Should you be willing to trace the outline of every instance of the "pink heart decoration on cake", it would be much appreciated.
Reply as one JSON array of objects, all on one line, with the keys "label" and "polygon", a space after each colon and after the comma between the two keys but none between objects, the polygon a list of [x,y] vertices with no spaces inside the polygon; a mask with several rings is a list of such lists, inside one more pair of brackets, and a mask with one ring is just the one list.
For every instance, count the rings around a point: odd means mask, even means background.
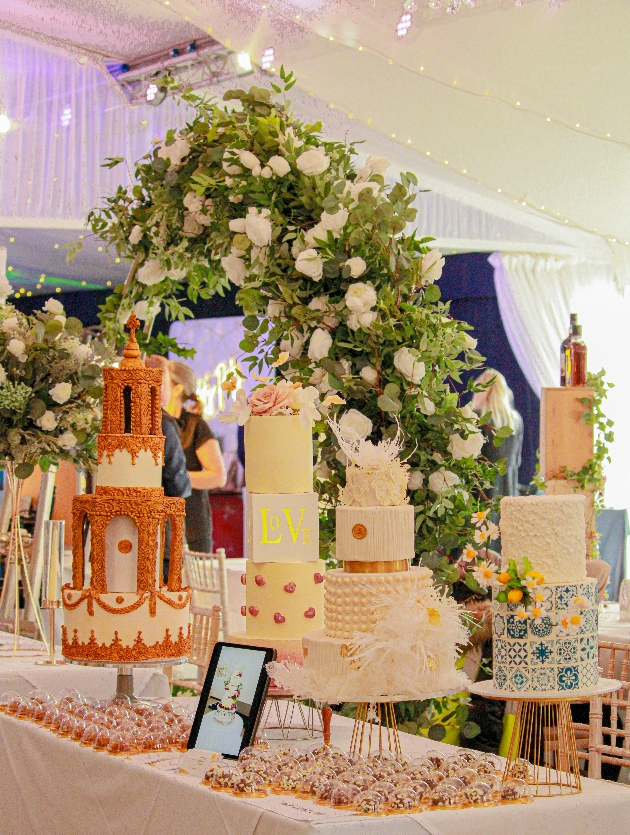
[{"label": "pink heart decoration on cake", "polygon": [[324,581],[324,577],[320,572],[316,572],[313,576],[314,576],[314,581],[316,584],[320,584]]},{"label": "pink heart decoration on cake", "polygon": [[240,610],[242,616],[246,616],[246,606],[244,605],[242,605]]},{"label": "pink heart decoration on cake", "polygon": [[259,609],[256,605],[252,605],[248,607],[249,614],[255,617],[259,614]]},{"label": "pink heart decoration on cake", "polygon": [[316,613],[315,607],[311,607],[305,611],[304,614],[305,617],[311,619],[315,617]]},{"label": "pink heart decoration on cake", "polygon": [[286,619],[281,613],[277,612],[274,615],[274,619],[275,623],[279,624],[283,623],[287,620]]},{"label": "pink heart decoration on cake", "polygon": [[261,587],[265,585],[266,584],[266,580],[263,576],[258,574],[254,577],[256,585]]},{"label": "pink heart decoration on cake", "polygon": [[246,585],[246,574],[241,574],[240,579],[240,581],[242,585]]},{"label": "pink heart decoration on cake", "polygon": [[291,593],[295,592],[296,586],[295,582],[290,582],[284,585],[284,590],[289,593]]}]

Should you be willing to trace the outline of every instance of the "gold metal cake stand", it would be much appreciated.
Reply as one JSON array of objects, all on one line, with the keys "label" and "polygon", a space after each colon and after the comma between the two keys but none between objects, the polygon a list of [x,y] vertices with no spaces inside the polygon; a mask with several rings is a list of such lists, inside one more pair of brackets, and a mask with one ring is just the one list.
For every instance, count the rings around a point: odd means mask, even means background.
[{"label": "gold metal cake stand", "polygon": [[311,700],[305,701],[297,700],[294,695],[278,688],[270,688],[264,706],[258,736],[264,740],[313,740],[322,736],[323,731],[321,710]]},{"label": "gold metal cake stand", "polygon": [[516,692],[497,689],[492,680],[471,684],[467,687],[470,692],[492,700],[515,701],[518,705],[503,776],[504,780],[515,777],[525,779],[531,786],[533,795],[537,797],[548,797],[576,794],[582,791],[578,754],[570,707],[571,702],[578,702],[619,689],[621,682],[610,679],[600,679],[597,685],[587,689],[567,691]]},{"label": "gold metal cake stand", "polygon": [[134,662],[130,664],[102,661],[79,661],[66,658],[66,663],[75,664],[81,666],[87,666],[109,668],[117,668],[117,672],[116,691],[115,695],[122,695],[127,697],[132,701],[137,699],[133,691],[133,672],[134,668],[150,668],[169,667],[186,663],[188,657],[179,657],[181,658],[155,660],[143,662]]},{"label": "gold metal cake stand", "polygon": [[402,751],[395,714],[393,702],[360,702],[357,706],[350,747],[350,757],[360,756],[368,757],[371,753],[389,751],[396,759],[400,758]]}]

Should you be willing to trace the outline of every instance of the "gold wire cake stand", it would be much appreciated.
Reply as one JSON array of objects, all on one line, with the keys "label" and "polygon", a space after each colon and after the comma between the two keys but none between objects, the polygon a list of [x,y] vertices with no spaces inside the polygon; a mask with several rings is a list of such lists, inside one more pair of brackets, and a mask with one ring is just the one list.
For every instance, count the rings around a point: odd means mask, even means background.
[{"label": "gold wire cake stand", "polygon": [[271,688],[264,706],[258,736],[264,740],[312,740],[322,736],[323,730],[321,710],[311,701],[299,701],[293,695],[277,688]]},{"label": "gold wire cake stand", "polygon": [[534,797],[549,797],[576,794],[582,791],[580,769],[574,728],[570,708],[571,702],[578,702],[619,689],[621,682],[610,679],[600,679],[597,685],[587,689],[566,691],[515,692],[497,689],[492,680],[471,684],[467,687],[470,692],[492,700],[513,701],[518,704],[502,780],[517,777],[525,780],[530,784]]},{"label": "gold wire cake stand", "polygon": [[402,750],[398,731],[393,702],[363,702],[357,704],[350,748],[350,757],[360,756],[368,757],[371,753],[389,751],[397,760],[401,756]]}]

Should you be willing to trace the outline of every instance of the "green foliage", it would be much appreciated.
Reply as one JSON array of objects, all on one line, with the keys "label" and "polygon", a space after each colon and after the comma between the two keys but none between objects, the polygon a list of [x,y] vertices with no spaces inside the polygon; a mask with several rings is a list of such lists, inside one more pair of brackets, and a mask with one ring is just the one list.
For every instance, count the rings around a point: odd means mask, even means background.
[{"label": "green foliage", "polygon": [[[408,172],[393,187],[384,184],[387,161],[370,159],[359,171],[354,165],[355,147],[322,139],[320,124],[307,125],[294,118],[284,95],[296,81],[284,69],[272,92],[261,87],[227,90],[223,100],[239,102],[236,110],[187,90],[177,92],[194,115],[179,135],[169,131],[164,144],[155,147],[135,166],[136,182],[129,190],[121,187],[88,217],[91,229],[120,256],[134,261],[126,286],[116,288],[100,311],[107,339],[123,344],[122,320],[142,298],[161,305],[168,320],[183,320],[191,314],[185,303],[226,291],[231,281],[239,287],[237,301],[245,311],[242,366],[260,374],[264,357],[273,361],[285,350],[291,353],[281,372],[293,382],[317,386],[322,397],[336,391],[346,404],[331,407],[329,415],[355,408],[371,420],[373,441],[394,435],[399,425],[407,442],[403,454],[416,477],[410,497],[416,512],[416,559],[432,565],[439,582],[449,585],[459,576],[451,557],[469,538],[471,511],[486,505],[486,492],[498,469],[483,458],[451,452],[452,436],[475,440],[478,432],[476,415],[461,409],[454,388],[468,369],[477,368],[482,360],[467,335],[469,326],[452,318],[436,284],[444,261],[428,247],[432,239],[404,233],[415,217],[416,177]],[[346,470],[324,416],[315,425],[316,482],[321,508],[320,542],[323,559],[334,563],[334,510]],[[446,471],[449,481],[438,492],[432,473]],[[151,349],[163,353],[170,345],[151,341]]]}]

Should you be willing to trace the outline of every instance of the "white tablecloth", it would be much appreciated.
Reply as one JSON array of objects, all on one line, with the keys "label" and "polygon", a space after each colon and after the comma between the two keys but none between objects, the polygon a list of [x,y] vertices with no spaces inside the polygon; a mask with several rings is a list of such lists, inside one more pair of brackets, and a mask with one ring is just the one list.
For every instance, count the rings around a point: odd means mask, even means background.
[{"label": "white tablecloth", "polygon": [[[630,789],[599,781],[584,780],[582,795],[536,800],[529,805],[421,813],[417,815],[370,819],[346,814],[337,816],[326,807],[313,807],[325,814],[317,821],[294,820],[264,808],[277,802],[277,798],[260,801],[243,801],[201,786],[198,779],[86,749],[67,740],[59,739],[41,727],[0,714],[0,832],[5,835],[83,835],[87,832],[96,835],[310,835],[490,835],[533,835],[619,835],[626,832],[630,808]],[[419,738],[402,735],[403,751],[416,756],[430,748],[454,749]],[[347,749],[353,723],[334,717],[332,742]]]},{"label": "white tablecloth", "polygon": [[[12,690],[24,695],[33,689],[40,688],[54,695],[63,689],[72,687],[84,695],[100,698],[108,698],[116,691],[116,668],[89,667],[72,664],[50,667],[38,665],[37,661],[48,657],[41,642],[25,638],[20,638],[20,655],[13,656],[13,634],[0,632],[0,693]],[[168,697],[170,693],[168,678],[157,668],[134,669],[134,691],[137,696],[150,697]],[[62,658],[59,647],[56,658]],[[0,835],[4,834],[0,824]]]}]

